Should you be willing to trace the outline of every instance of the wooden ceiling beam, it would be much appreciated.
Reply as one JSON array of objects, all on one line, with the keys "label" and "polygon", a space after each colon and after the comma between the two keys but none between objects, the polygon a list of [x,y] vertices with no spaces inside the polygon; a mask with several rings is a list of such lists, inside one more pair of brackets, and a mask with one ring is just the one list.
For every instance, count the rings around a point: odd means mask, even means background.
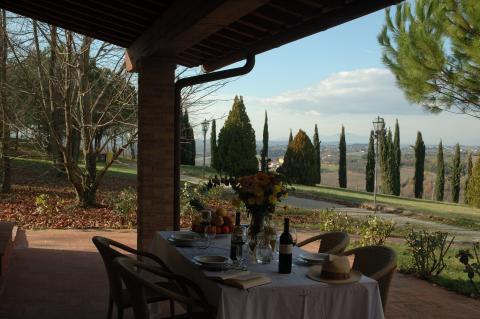
[{"label": "wooden ceiling beam", "polygon": [[244,59],[249,54],[258,54],[282,45],[325,30],[335,26],[352,20],[394,4],[401,2],[403,0],[385,0],[381,1],[377,0],[361,1],[357,0],[346,5],[340,9],[331,11],[327,13],[311,19],[295,27],[293,27],[263,40],[237,50],[221,59],[215,59],[204,64],[205,71],[212,71]]},{"label": "wooden ceiling beam", "polygon": [[176,0],[170,6],[153,24],[150,28],[139,37],[134,42],[127,50],[127,69],[134,71],[137,63],[141,57],[160,53],[177,54],[193,46],[209,36],[213,34],[268,2],[268,0],[213,0],[209,1],[195,0]]}]

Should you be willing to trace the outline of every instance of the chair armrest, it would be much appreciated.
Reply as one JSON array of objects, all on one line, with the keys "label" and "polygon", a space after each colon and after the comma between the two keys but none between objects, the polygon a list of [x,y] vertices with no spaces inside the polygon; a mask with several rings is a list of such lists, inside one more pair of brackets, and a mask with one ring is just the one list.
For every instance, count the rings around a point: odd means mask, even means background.
[{"label": "chair armrest", "polygon": [[163,261],[157,256],[151,253],[135,249],[113,240],[110,240],[110,244],[113,246],[132,254],[138,256],[146,257],[154,261],[161,266],[164,270],[169,271],[171,271],[169,269]]},{"label": "chair armrest", "polygon": [[320,240],[323,238],[323,234],[318,234],[320,235],[316,235],[305,240],[300,242],[301,243],[297,243],[297,247],[301,247],[305,245],[315,241]]}]

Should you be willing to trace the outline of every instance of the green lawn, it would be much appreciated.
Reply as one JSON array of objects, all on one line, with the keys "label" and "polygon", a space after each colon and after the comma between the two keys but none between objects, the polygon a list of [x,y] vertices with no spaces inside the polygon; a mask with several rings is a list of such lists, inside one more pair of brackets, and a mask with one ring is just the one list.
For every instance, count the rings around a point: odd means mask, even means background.
[{"label": "green lawn", "polygon": [[[442,220],[441,222],[471,229],[480,230],[480,209],[476,209],[462,204],[456,204],[445,202],[439,202],[428,200],[416,199],[385,195],[377,195],[377,203],[389,207],[406,210],[416,213],[416,218],[430,218],[430,215]],[[357,205],[364,203],[373,203],[373,194],[364,192],[325,186],[314,186],[294,185],[295,193],[321,199],[327,199],[348,202]]]}]

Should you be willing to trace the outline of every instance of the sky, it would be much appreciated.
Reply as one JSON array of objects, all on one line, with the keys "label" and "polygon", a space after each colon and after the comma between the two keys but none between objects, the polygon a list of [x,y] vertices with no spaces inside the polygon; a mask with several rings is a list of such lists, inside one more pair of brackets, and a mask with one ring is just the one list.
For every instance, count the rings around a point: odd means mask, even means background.
[{"label": "sky", "polygon": [[203,116],[207,118],[217,118],[217,133],[223,125],[224,120],[230,109],[235,95],[242,95],[258,141],[262,136],[265,110],[268,114],[270,141],[287,141],[290,128],[295,134],[300,128],[312,137],[315,123],[318,125],[320,138],[325,141],[336,140],[342,125],[346,127],[347,142],[351,139],[350,143],[367,142],[373,119],[378,115],[384,118],[388,127],[394,127],[396,118],[400,123],[401,143],[406,145],[413,144],[418,130],[421,130],[425,142],[430,145],[437,144],[442,139],[445,144],[480,145],[480,120],[464,115],[445,113],[434,115],[423,111],[421,106],[410,104],[396,85],[394,76],[381,62],[382,49],[377,41],[377,36],[384,23],[384,10],[372,14],[256,56],[256,65],[250,73],[229,83],[217,93],[218,100]]}]

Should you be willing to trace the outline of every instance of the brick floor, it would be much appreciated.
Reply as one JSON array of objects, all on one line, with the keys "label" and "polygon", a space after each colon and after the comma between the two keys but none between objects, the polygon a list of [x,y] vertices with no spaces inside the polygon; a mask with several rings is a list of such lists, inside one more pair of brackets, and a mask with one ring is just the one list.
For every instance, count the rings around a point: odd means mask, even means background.
[{"label": "brick floor", "polygon": [[[45,230],[37,231],[19,232],[10,268],[0,295],[0,319],[85,319],[106,318],[107,284],[103,264],[90,239],[94,234],[109,237],[135,247],[136,233],[132,231],[87,231],[65,230]],[[480,301],[471,299],[432,285],[427,282],[397,273],[394,279],[386,315],[388,319],[427,318],[476,318],[480,318]],[[300,241],[309,234],[299,234]],[[131,313],[127,312],[125,318],[132,318]],[[309,249],[316,249],[315,245],[310,245]]]}]

